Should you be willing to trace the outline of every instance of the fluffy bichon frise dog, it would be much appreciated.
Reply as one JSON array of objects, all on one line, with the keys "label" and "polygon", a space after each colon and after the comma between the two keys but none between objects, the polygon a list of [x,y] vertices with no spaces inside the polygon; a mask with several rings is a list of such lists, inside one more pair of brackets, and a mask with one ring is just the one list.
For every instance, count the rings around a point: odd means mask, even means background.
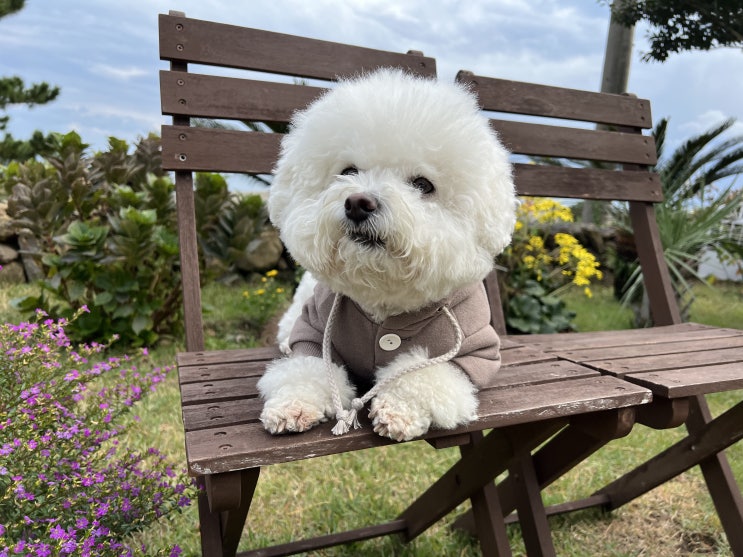
[{"label": "fluffy bichon frise dog", "polygon": [[381,70],[354,80],[344,81],[294,117],[290,133],[284,137],[268,204],[270,217],[294,259],[312,274],[301,283],[294,305],[281,323],[280,340],[288,356],[273,361],[257,385],[265,403],[260,419],[270,433],[301,432],[332,418],[339,419],[333,432],[339,434],[358,424],[356,413],[370,400],[370,415],[375,432],[401,442],[422,435],[432,428],[453,428],[476,418],[478,387],[486,386],[500,366],[499,339],[490,324],[489,306],[482,281],[494,266],[494,259],[510,241],[515,221],[516,200],[508,156],[480,111],[473,95],[461,86],[413,77],[398,70]]}]

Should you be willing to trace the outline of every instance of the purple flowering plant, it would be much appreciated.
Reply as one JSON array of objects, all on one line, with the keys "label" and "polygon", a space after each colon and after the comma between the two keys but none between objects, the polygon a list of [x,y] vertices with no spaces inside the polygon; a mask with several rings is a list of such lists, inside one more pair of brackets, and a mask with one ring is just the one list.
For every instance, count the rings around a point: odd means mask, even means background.
[{"label": "purple flowering plant", "polygon": [[[94,556],[146,554],[180,555],[178,546],[153,550],[128,545],[128,535],[141,530],[158,519],[179,511],[190,503],[196,489],[184,472],[174,470],[163,454],[153,448],[142,452],[133,451],[120,441],[122,435],[133,422],[132,406],[164,380],[171,367],[154,367],[146,362],[148,352],[142,349],[137,356],[106,356],[107,345],[97,344],[74,346],[65,333],[66,319],[52,320],[39,310],[36,321],[16,324],[0,324],[0,555],[62,556],[69,555]],[[85,312],[83,307],[72,319]]]}]

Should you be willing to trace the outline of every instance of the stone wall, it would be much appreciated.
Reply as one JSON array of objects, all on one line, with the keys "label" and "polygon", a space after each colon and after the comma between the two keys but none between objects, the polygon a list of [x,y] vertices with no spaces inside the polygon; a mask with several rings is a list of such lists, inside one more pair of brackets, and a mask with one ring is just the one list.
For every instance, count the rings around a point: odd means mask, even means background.
[{"label": "stone wall", "polygon": [[26,275],[19,250],[19,243],[18,238],[12,227],[12,221],[7,214],[7,203],[4,201],[0,201],[0,267],[0,284],[21,283],[26,282]]}]

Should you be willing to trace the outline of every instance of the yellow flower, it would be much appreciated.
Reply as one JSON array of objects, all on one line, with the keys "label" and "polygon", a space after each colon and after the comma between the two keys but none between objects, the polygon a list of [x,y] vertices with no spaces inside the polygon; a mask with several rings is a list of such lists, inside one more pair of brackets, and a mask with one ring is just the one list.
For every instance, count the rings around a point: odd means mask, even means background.
[{"label": "yellow flower", "polygon": [[258,289],[254,292],[255,294],[256,295],[261,296],[265,294],[265,289],[260,288],[262,289]]},{"label": "yellow flower", "polygon": [[278,271],[275,269],[269,271],[264,275],[267,277],[272,278],[277,276],[278,275]]},{"label": "yellow flower", "polygon": [[585,287],[584,290],[585,297],[592,298],[592,292],[589,287]]},{"label": "yellow flower", "polygon": [[276,288],[275,292],[279,294],[283,293],[284,291],[284,289],[280,287],[278,288]]}]

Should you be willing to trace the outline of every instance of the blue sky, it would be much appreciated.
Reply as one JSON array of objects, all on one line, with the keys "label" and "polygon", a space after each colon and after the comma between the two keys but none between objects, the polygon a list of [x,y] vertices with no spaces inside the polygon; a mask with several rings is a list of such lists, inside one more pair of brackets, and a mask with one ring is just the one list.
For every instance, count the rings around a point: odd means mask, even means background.
[{"label": "blue sky", "polygon": [[[74,129],[95,149],[103,149],[111,135],[131,141],[159,128],[166,120],[160,116],[157,70],[167,68],[158,58],[157,15],[174,8],[192,17],[396,51],[418,50],[437,58],[440,79],[452,79],[459,68],[485,75],[592,90],[599,88],[610,8],[593,0],[137,0],[114,2],[106,0],[28,0],[23,11],[0,20],[0,76],[19,75],[28,83],[46,81],[61,87],[61,95],[51,104],[30,109],[24,106],[11,108],[9,130],[15,137],[28,137],[34,129],[65,132]],[[645,28],[637,28],[628,90],[652,101],[654,120],[670,115],[669,148],[729,116],[740,120],[735,131],[743,135],[743,54],[738,48],[674,55],[664,64],[640,62],[640,53],[646,49]]]}]

